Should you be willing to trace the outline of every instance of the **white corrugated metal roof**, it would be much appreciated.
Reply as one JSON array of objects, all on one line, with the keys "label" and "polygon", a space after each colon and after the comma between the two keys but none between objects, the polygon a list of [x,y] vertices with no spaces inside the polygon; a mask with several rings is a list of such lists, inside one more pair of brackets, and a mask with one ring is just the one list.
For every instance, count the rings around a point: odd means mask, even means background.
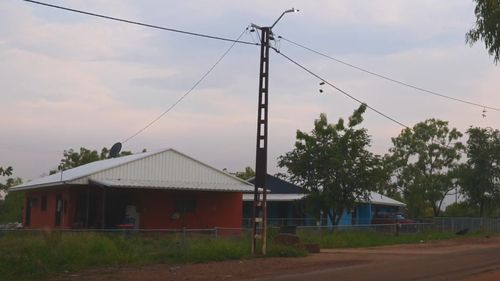
[{"label": "white corrugated metal roof", "polygon": [[[360,201],[365,203],[368,202],[374,204],[393,206],[406,206],[406,204],[388,197],[383,195],[376,192],[370,192],[370,196],[368,201],[364,200]],[[299,200],[305,197],[307,194],[277,194],[267,193],[267,201],[292,201]],[[253,194],[243,194],[243,201],[253,201]]]},{"label": "white corrugated metal roof", "polygon": [[[307,195],[305,194],[276,194],[268,193],[266,196],[267,201],[293,201],[302,199]],[[254,199],[254,195],[252,194],[243,194],[243,201],[253,201]]]},{"label": "white corrugated metal roof", "polygon": [[406,206],[406,204],[402,202],[398,201],[383,195],[376,192],[371,192],[370,197],[370,203],[375,204],[385,205],[396,206]]},{"label": "white corrugated metal roof", "polygon": [[167,189],[190,190],[215,191],[232,191],[249,192],[247,191],[253,187],[244,186],[243,189],[241,183],[230,183],[192,182],[186,181],[182,182],[178,181],[166,181],[162,180],[158,181],[152,180],[128,180],[116,179],[114,180],[91,180],[96,184],[110,187],[123,188],[136,188],[159,189]]},{"label": "white corrugated metal roof", "polygon": [[[129,187],[139,187],[138,183],[143,184],[142,188],[165,188],[233,191],[253,191],[252,185],[245,181],[212,167],[173,149],[166,149],[161,151],[143,153],[98,161],[87,164],[52,175],[40,178],[12,188],[11,190],[15,191],[67,184],[87,184],[91,181],[100,182],[103,186],[107,182],[111,186],[120,186],[119,182],[126,182]],[[171,185],[177,183],[176,187]]]}]

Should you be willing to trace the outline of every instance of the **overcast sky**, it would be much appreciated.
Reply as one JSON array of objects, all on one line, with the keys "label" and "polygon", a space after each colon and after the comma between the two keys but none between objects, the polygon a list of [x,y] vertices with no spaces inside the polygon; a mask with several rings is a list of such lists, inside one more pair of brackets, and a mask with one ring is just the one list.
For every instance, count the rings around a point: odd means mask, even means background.
[{"label": "overcast sky", "polygon": [[[126,139],[164,111],[191,87],[232,43],[188,36],[56,10],[17,0],[0,1],[0,123],[0,166],[12,165],[16,175],[26,180],[36,178],[56,167],[65,149],[82,147],[98,149]],[[86,0],[63,1],[47,0],[51,3],[157,25],[232,38],[236,38],[249,24],[270,25],[283,11],[292,7],[300,9],[300,13],[286,15],[274,29],[275,33],[356,65],[424,88],[489,106],[500,107],[500,66],[495,66],[481,43],[471,48],[465,44],[465,33],[474,25],[473,0],[430,0],[412,1],[390,0],[355,1],[351,0],[299,1],[108,1]],[[235,171],[254,165],[258,84],[259,46],[237,45],[200,86],[163,118],[141,134],[124,144],[124,150],[140,151],[144,148],[151,150],[171,147],[216,167]],[[500,128],[500,112],[488,110],[484,119],[482,109],[428,95],[391,83],[344,66],[282,41],[278,45],[282,51],[363,101],[401,122],[411,126],[428,118],[441,118],[464,132],[470,125]],[[277,172],[276,158],[292,149],[297,128],[308,132],[321,112],[326,113],[330,121],[349,116],[358,104],[330,88],[323,87],[324,93],[319,93],[319,81],[272,52],[270,67],[270,101],[269,172]],[[391,145],[390,139],[402,131],[400,126],[368,110],[364,124],[373,139],[372,151],[383,155]],[[248,32],[241,40],[254,41]]]}]

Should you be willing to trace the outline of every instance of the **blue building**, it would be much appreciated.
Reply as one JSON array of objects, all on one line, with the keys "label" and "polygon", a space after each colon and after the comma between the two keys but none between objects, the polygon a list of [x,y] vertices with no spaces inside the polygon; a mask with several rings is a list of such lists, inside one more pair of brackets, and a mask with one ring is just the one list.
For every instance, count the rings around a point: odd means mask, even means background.
[{"label": "blue building", "polygon": [[[306,191],[301,187],[288,182],[271,175],[266,175],[266,186],[268,190],[267,196],[268,224],[271,225],[332,225],[332,222],[327,219],[326,215],[318,215],[319,219],[311,216],[306,213],[306,203],[304,199],[306,195]],[[354,209],[345,211],[340,220],[339,225],[367,224],[378,223],[393,214],[401,213],[406,204],[375,192],[370,193],[369,200],[361,201]],[[253,194],[243,194],[243,222],[244,226],[250,226],[253,213]],[[253,178],[248,181],[253,183]]]}]

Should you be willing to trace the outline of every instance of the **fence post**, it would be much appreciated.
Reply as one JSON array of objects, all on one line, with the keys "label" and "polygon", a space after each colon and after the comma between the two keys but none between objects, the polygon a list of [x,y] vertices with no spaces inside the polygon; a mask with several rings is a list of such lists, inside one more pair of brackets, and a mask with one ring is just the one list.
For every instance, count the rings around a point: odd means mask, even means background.
[{"label": "fence post", "polygon": [[184,249],[186,246],[186,230],[184,226],[182,229],[182,242]]},{"label": "fence post", "polygon": [[218,237],[218,228],[216,227],[214,227],[214,236],[216,240]]}]

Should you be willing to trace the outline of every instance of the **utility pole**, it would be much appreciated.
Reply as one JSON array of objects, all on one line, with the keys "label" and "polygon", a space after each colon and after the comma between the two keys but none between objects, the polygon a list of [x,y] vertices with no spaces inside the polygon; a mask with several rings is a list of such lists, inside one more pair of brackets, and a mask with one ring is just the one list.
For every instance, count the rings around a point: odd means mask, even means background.
[{"label": "utility pole", "polygon": [[267,208],[266,199],[267,191],[265,183],[267,172],[267,154],[268,132],[268,87],[269,77],[268,73],[269,69],[269,47],[271,29],[268,27],[260,28],[261,32],[261,47],[260,64],[259,87],[258,109],[257,128],[256,157],[256,162],[254,188],[254,197],[253,212],[254,216],[253,220],[252,243],[252,254],[256,255],[257,241],[261,239],[261,254],[266,255],[267,221]]},{"label": "utility pole", "polygon": [[257,127],[256,150],[256,162],[254,188],[253,218],[252,225],[252,245],[251,250],[253,255],[259,254],[257,249],[259,239],[261,245],[260,254],[265,255],[267,248],[267,204],[266,200],[267,194],[266,182],[267,172],[267,155],[268,133],[268,122],[269,68],[269,56],[270,40],[272,40],[272,29],[283,16],[287,13],[299,11],[295,9],[289,9],[282,13],[280,17],[269,27],[262,27],[252,24],[252,28],[257,29],[261,31],[261,43],[259,84],[258,107]]}]

